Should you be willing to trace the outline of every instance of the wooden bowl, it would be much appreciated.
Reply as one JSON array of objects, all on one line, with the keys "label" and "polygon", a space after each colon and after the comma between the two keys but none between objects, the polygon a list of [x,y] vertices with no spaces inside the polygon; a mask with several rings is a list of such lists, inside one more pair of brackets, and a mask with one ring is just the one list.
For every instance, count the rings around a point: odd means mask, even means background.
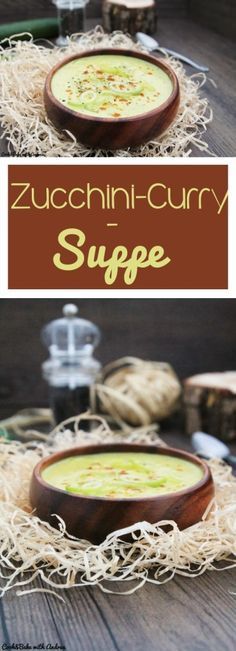
[{"label": "wooden bowl", "polygon": [[[178,109],[180,97],[178,78],[175,73],[165,62],[145,53],[130,50],[112,49],[107,48],[83,52],[64,59],[51,70],[46,79],[44,91],[44,99],[46,111],[49,118],[58,130],[68,130],[82,143],[92,148],[115,149],[133,147],[145,143],[165,131],[173,120]],[[52,77],[58,69],[74,59],[93,56],[99,54],[110,54],[110,53],[143,59],[162,69],[171,79],[173,86],[172,94],[157,108],[136,116],[120,118],[97,117],[80,113],[68,108],[53,95],[51,88]]]},{"label": "wooden bowl", "polygon": [[[206,463],[193,455],[181,450],[134,444],[103,444],[70,449],[51,455],[38,463],[33,472],[30,488],[30,501],[40,519],[45,520],[55,527],[57,526],[57,520],[52,514],[58,514],[65,521],[68,532],[73,535],[83,539],[87,539],[94,543],[100,543],[112,531],[131,525],[143,520],[153,523],[163,519],[176,521],[180,529],[187,528],[200,520],[214,494],[214,484],[209,468]],[[117,452],[138,452],[137,451],[160,455],[165,454],[188,460],[201,467],[203,471],[203,478],[192,486],[177,492],[142,498],[125,498],[119,499],[88,497],[70,493],[48,484],[42,477],[42,471],[48,466],[67,457],[104,452]]]}]

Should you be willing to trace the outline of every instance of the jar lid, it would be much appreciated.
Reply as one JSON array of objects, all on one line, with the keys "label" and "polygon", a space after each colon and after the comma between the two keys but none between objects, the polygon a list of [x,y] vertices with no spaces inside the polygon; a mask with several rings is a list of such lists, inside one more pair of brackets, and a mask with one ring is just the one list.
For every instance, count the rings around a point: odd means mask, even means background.
[{"label": "jar lid", "polygon": [[78,307],[73,304],[66,304],[63,308],[63,317],[49,322],[42,330],[42,341],[48,348],[52,357],[68,356],[70,359],[79,354],[91,354],[94,348],[99,344],[101,337],[100,329],[96,325],[89,321],[84,319],[78,318]]}]

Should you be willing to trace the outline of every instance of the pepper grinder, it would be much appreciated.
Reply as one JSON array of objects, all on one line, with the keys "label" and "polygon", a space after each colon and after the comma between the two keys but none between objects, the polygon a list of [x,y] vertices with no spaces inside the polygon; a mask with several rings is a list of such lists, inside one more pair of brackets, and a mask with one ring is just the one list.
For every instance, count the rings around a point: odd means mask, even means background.
[{"label": "pepper grinder", "polygon": [[57,7],[59,27],[59,36],[56,42],[58,46],[66,46],[68,43],[68,39],[72,34],[84,32],[85,26],[85,10],[87,3],[88,5],[89,0],[52,0],[53,4]]},{"label": "pepper grinder", "polygon": [[63,308],[63,317],[52,321],[42,329],[42,341],[48,347],[50,356],[42,365],[43,378],[48,382],[50,403],[56,423],[60,423],[68,418],[79,415],[87,411],[90,405],[90,387],[102,365],[93,357],[94,348],[99,344],[101,336],[99,328],[91,322],[77,317],[78,309],[75,304],[66,304]]}]

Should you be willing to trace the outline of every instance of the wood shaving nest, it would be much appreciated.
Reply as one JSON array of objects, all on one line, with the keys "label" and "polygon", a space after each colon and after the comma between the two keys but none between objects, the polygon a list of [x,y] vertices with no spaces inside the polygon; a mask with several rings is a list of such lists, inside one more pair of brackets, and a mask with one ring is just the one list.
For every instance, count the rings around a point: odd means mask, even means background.
[{"label": "wood shaving nest", "polygon": [[[41,458],[53,452],[75,445],[83,445],[89,442],[101,442],[114,440],[112,433],[104,421],[98,418],[98,428],[90,433],[81,432],[78,425],[73,432],[69,430],[59,431],[49,438],[49,443],[24,444],[17,442],[0,444],[0,509],[1,527],[0,531],[1,595],[13,588],[19,596],[38,591],[45,591],[62,599],[66,589],[96,585],[106,592],[115,592],[114,587],[118,581],[123,587],[121,594],[130,594],[149,581],[158,585],[171,580],[176,574],[192,578],[209,570],[222,570],[236,565],[236,479],[232,475],[231,468],[218,460],[212,460],[209,464],[215,481],[216,495],[201,522],[181,532],[174,521],[164,521],[152,524],[143,521],[126,529],[111,533],[104,542],[97,546],[68,535],[63,521],[58,518],[59,530],[55,529],[32,514],[29,502],[29,484],[33,468]],[[147,434],[140,440],[153,443],[154,437]],[[124,533],[130,533],[132,538],[128,543],[121,538]],[[167,523],[171,528],[167,534],[163,528]],[[35,583],[36,576],[40,581],[40,587]]]},{"label": "wood shaving nest", "polygon": [[102,413],[111,415],[124,430],[127,423],[133,426],[145,426],[168,417],[176,410],[181,391],[181,385],[173,369],[168,363],[150,361],[128,356],[118,359],[104,367],[97,378],[95,384],[90,387],[90,400],[93,413],[97,412],[97,406]]},{"label": "wood shaving nest", "polygon": [[46,76],[53,66],[67,56],[87,50],[106,47],[126,48],[145,51],[143,47],[134,44],[131,37],[120,32],[105,34],[100,25],[90,32],[80,35],[74,35],[66,48],[48,47],[37,45],[29,35],[29,41],[14,41],[14,37],[8,41],[8,47],[0,47],[0,92],[1,96],[0,119],[2,130],[2,137],[8,141],[8,149],[10,154],[14,153],[18,156],[68,157],[111,156],[133,157],[138,156],[146,157],[189,156],[192,152],[192,146],[203,152],[208,152],[208,146],[204,139],[204,134],[213,116],[208,100],[201,94],[201,87],[206,83],[206,75],[199,73],[187,76],[182,64],[173,58],[166,57],[178,76],[180,86],[181,98],[178,114],[169,128],[163,135],[137,148],[124,150],[111,151],[93,150],[82,145],[76,141],[73,135],[68,132],[58,132],[46,117],[43,99],[43,90]]}]

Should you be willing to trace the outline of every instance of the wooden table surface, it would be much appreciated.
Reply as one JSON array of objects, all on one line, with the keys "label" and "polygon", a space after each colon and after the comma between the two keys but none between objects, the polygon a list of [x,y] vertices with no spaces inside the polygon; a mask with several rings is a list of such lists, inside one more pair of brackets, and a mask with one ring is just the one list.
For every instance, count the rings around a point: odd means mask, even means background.
[{"label": "wooden table surface", "polygon": [[[161,18],[159,22],[158,37],[160,44],[183,53],[199,62],[208,66],[210,70],[207,82],[202,91],[204,95],[208,98],[214,114],[213,122],[209,126],[207,132],[204,137],[209,146],[210,152],[217,156],[228,157],[236,155],[236,143],[234,135],[236,131],[235,88],[234,78],[235,74],[236,50],[232,41],[188,19]],[[7,156],[7,143],[0,139],[0,156]],[[89,29],[100,21],[90,19],[87,26]],[[194,149],[192,154],[199,157],[206,154]],[[187,74],[191,74],[195,71],[186,65]],[[213,85],[209,79],[213,79],[217,86]]]},{"label": "wooden table surface", "polygon": [[[98,587],[77,589],[63,592],[64,603],[45,593],[37,593],[17,598],[11,590],[0,603],[1,636],[0,643],[7,645],[10,650],[12,644],[28,644],[30,648],[55,648],[62,647],[69,651],[145,651],[203,651],[235,651],[236,629],[236,596],[230,593],[236,592],[236,570],[229,570],[222,572],[208,572],[200,577],[193,579],[177,577],[161,587],[149,584],[130,596],[104,594]],[[168,443],[180,447],[190,448],[188,439],[173,431],[162,436]],[[236,444],[231,449],[236,452]],[[41,586],[40,581],[33,585]]]}]

